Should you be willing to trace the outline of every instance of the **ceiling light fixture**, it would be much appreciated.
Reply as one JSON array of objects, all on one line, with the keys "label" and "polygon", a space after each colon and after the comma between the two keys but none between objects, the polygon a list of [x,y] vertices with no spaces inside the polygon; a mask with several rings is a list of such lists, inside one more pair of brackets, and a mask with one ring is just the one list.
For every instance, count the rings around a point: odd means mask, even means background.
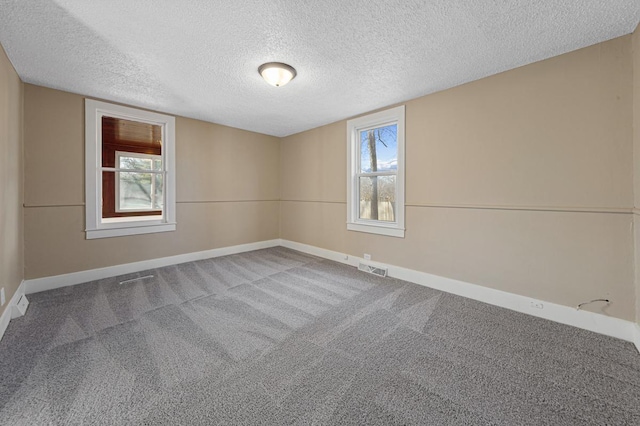
[{"label": "ceiling light fixture", "polygon": [[277,62],[269,62],[261,65],[258,70],[262,77],[270,84],[277,87],[283,86],[296,77],[297,74],[295,69],[289,65]]}]

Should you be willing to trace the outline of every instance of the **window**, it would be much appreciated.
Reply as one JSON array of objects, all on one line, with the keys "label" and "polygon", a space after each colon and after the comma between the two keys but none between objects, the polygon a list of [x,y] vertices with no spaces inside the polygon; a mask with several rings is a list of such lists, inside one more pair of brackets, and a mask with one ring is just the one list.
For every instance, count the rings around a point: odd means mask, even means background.
[{"label": "window", "polygon": [[86,239],[170,231],[175,230],[175,189],[174,156],[175,119],[169,116],[87,99],[85,105],[86,134],[85,139],[86,161]]},{"label": "window", "polygon": [[163,208],[162,182],[163,172],[161,155],[141,154],[116,151],[116,163],[120,171],[115,173],[115,191],[114,198],[116,206],[115,211],[119,213],[136,212],[161,212]]},{"label": "window", "polygon": [[394,108],[351,120],[347,123],[348,155],[348,182],[347,193],[348,215],[347,230],[373,233],[404,238],[404,106]]}]

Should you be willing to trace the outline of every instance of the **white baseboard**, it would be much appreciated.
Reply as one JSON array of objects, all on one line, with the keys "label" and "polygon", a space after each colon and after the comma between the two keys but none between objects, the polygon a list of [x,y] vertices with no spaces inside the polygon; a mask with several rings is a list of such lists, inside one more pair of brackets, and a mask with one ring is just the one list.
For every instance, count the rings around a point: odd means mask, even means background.
[{"label": "white baseboard", "polygon": [[[389,276],[450,293],[535,316],[617,338],[634,343],[640,352],[640,326],[632,322],[586,311],[578,311],[572,307],[556,304],[427,273],[378,262],[365,261],[370,264],[388,269]],[[0,339],[8,325],[13,308],[22,294],[29,294],[140,271],[182,263],[278,246],[282,246],[341,263],[356,266],[365,259],[350,255],[309,245],[282,239],[264,241],[203,251],[96,269],[23,281],[0,320]],[[542,309],[533,307],[532,304],[542,304]]]},{"label": "white baseboard", "polygon": [[25,293],[25,281],[22,281],[18,288],[10,300],[0,318],[0,340],[1,340],[12,318],[14,308],[17,304],[20,299]]},{"label": "white baseboard", "polygon": [[[396,266],[367,260],[366,263],[380,267],[387,268],[389,276],[432,288],[538,317],[573,326],[635,343],[640,351],[640,327],[633,322],[581,310],[579,311],[572,307],[552,303],[535,299],[482,286]],[[281,240],[281,245],[296,250],[320,257],[354,266],[365,259],[338,252],[287,240]],[[531,304],[541,304],[543,308],[536,308]]]},{"label": "white baseboard", "polygon": [[255,250],[278,246],[281,244],[279,239],[270,240],[189,253],[167,257],[148,260],[77,272],[42,278],[31,279],[24,281],[24,293],[30,294],[78,284],[115,276],[121,275],[167,266],[210,258],[240,253]]}]

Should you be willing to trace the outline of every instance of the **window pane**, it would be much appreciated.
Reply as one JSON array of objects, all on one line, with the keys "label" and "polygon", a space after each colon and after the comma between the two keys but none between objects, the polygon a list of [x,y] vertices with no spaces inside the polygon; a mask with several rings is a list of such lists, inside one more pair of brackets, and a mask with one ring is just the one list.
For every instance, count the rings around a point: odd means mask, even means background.
[{"label": "window pane", "polygon": [[153,207],[154,209],[161,210],[163,207],[163,175],[159,174],[154,174],[155,185],[154,192]]},{"label": "window pane", "polygon": [[143,159],[135,160],[129,158],[125,161],[133,162],[130,166],[135,169],[149,170],[152,166],[149,160],[144,158],[145,154],[162,155],[162,126],[105,116],[102,119],[102,167],[123,167],[116,157],[116,152],[123,152],[125,157],[129,157],[126,153],[131,152],[133,158],[138,157],[142,154]]},{"label": "window pane", "polygon": [[154,161],[150,158],[140,158],[131,156],[131,157],[121,155],[119,158],[119,168],[127,169],[142,170],[152,170]]},{"label": "window pane", "polygon": [[151,210],[153,194],[152,189],[152,174],[148,173],[128,172],[120,172],[118,177],[119,183],[119,210]]},{"label": "window pane", "polygon": [[[361,219],[375,220],[395,222],[396,198],[396,176],[379,176],[377,177],[359,177],[359,184],[360,214]],[[372,201],[377,199],[377,203]]]},{"label": "window pane", "polygon": [[397,158],[398,154],[397,143],[397,124],[390,125],[366,130],[360,132],[360,172],[368,172],[397,170]]}]

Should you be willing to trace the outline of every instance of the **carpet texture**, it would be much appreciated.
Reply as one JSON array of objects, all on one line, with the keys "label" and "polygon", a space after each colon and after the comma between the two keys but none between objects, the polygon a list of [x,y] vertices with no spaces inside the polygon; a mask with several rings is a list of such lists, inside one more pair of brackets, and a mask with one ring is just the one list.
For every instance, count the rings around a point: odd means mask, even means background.
[{"label": "carpet texture", "polygon": [[[8,425],[136,424],[313,425],[574,425],[579,424],[640,425],[640,354],[628,343],[394,279],[373,276],[344,265],[279,247],[172,266],[31,295],[28,314],[11,322],[0,347],[0,423]],[[147,275],[154,278],[119,285],[120,281]]]}]

